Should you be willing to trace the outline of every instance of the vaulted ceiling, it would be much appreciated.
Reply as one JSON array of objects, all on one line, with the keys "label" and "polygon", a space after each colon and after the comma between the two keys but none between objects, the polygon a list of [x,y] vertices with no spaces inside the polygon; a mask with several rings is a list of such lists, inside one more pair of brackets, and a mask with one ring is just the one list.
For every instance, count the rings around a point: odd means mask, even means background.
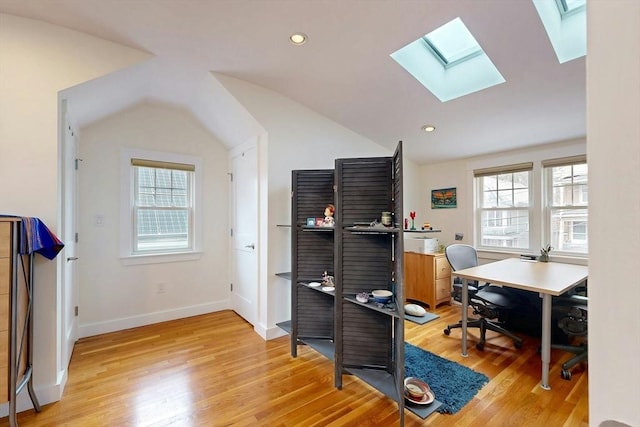
[{"label": "vaulted ceiling", "polygon": [[[76,119],[83,125],[146,98],[188,107],[228,146],[241,142],[230,135],[228,101],[211,78],[211,72],[239,78],[283,94],[383,146],[391,148],[402,139],[407,157],[422,164],[583,137],[586,131],[585,57],[559,64],[531,0],[307,0],[0,0],[0,11],[53,23],[149,52],[154,58],[146,63],[119,72],[70,91],[80,107]],[[409,75],[390,57],[391,53],[456,17],[460,17],[506,79],[505,83],[443,103]],[[303,46],[293,46],[287,39],[293,32],[304,32],[309,38]],[[427,123],[437,126],[435,131],[427,134],[420,128]],[[236,119],[235,127],[242,125],[242,119]]]}]

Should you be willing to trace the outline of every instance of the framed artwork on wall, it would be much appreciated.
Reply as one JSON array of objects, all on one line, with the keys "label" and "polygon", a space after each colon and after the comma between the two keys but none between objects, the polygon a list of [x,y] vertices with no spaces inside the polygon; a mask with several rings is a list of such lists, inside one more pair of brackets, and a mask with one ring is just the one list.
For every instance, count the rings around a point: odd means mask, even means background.
[{"label": "framed artwork on wall", "polygon": [[457,208],[457,202],[456,187],[453,188],[439,189],[431,191],[431,209],[452,208]]}]

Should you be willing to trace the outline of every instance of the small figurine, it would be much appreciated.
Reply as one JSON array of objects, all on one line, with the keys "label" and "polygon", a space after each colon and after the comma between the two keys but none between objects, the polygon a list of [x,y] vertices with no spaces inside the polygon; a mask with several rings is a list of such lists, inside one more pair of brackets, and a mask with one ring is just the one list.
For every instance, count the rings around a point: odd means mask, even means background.
[{"label": "small figurine", "polygon": [[325,286],[334,286],[334,276],[329,275],[327,271],[324,271],[323,275],[322,276],[322,285]]},{"label": "small figurine", "polygon": [[333,227],[335,223],[334,216],[335,210],[335,206],[332,204],[328,204],[325,209],[324,213],[325,217],[322,226],[327,227]]}]

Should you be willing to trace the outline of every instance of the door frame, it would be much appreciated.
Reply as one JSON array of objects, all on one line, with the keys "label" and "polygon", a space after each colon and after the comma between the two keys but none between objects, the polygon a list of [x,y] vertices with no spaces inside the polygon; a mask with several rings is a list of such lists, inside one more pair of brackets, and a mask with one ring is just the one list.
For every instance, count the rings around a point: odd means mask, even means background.
[{"label": "door frame", "polygon": [[[260,181],[260,154],[258,138],[254,137],[248,139],[246,142],[234,148],[229,151],[229,164],[230,176],[229,183],[230,187],[229,196],[229,220],[230,230],[235,230],[235,213],[234,209],[235,201],[235,186],[233,182],[233,167],[234,159],[242,154],[242,152],[252,149],[256,149],[256,176],[258,183],[258,196],[261,190]],[[254,330],[259,331],[258,325],[261,323],[260,314],[260,302],[262,301],[260,280],[261,274],[262,247],[260,219],[261,216],[260,197],[259,195],[255,220],[256,224],[256,237],[255,235],[257,249],[255,253],[256,271],[256,288],[254,294],[256,298],[253,305],[254,311],[252,314]],[[230,231],[228,244],[229,252],[229,283],[233,283],[235,275],[235,240]],[[234,308],[230,289],[230,309]]]},{"label": "door frame", "polygon": [[[69,242],[67,238],[62,256],[58,257],[59,321],[59,332],[60,341],[58,345],[58,373],[63,390],[67,379],[68,368],[74,345],[78,338],[78,319],[77,314],[73,313],[71,325],[67,325],[67,310],[75,310],[78,305],[79,293],[76,273],[68,277],[65,263],[74,261],[67,261],[67,257],[76,257],[76,241]],[[77,229],[77,175],[76,164],[81,160],[77,158],[78,154],[77,140],[75,140],[75,152],[70,165],[67,156],[67,151],[71,142],[67,136],[67,131],[71,132],[75,139],[72,123],[67,113],[67,103],[66,99],[61,99],[59,105],[59,194],[58,198],[59,208],[59,219],[58,228],[61,238],[68,234],[67,225],[68,216],[67,202],[71,196],[72,208],[75,212],[72,216],[73,221],[71,233],[75,235]],[[67,194],[67,184],[69,179],[74,180],[75,194]],[[67,306],[67,297],[71,293],[71,307]],[[67,331],[71,331],[69,337]]]}]

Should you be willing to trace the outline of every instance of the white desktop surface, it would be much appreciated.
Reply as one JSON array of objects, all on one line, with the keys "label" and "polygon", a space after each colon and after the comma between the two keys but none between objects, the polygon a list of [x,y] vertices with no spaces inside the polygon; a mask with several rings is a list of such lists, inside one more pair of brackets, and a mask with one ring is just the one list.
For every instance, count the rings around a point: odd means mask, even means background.
[{"label": "white desktop surface", "polygon": [[536,261],[522,260],[518,258],[509,258],[503,260],[457,271],[453,273],[458,277],[482,281],[514,288],[559,296],[584,280],[588,274],[588,268],[584,266],[569,264],[550,262],[545,263]]},{"label": "white desktop surface", "polygon": [[548,382],[551,338],[551,298],[562,294],[584,281],[588,275],[588,267],[578,265],[549,262],[544,263],[513,258],[503,260],[452,272],[452,276],[463,278],[462,301],[462,355],[467,357],[467,332],[468,280],[476,280],[502,286],[540,293],[542,300],[542,330],[541,345],[542,375],[541,388],[550,389]]}]

